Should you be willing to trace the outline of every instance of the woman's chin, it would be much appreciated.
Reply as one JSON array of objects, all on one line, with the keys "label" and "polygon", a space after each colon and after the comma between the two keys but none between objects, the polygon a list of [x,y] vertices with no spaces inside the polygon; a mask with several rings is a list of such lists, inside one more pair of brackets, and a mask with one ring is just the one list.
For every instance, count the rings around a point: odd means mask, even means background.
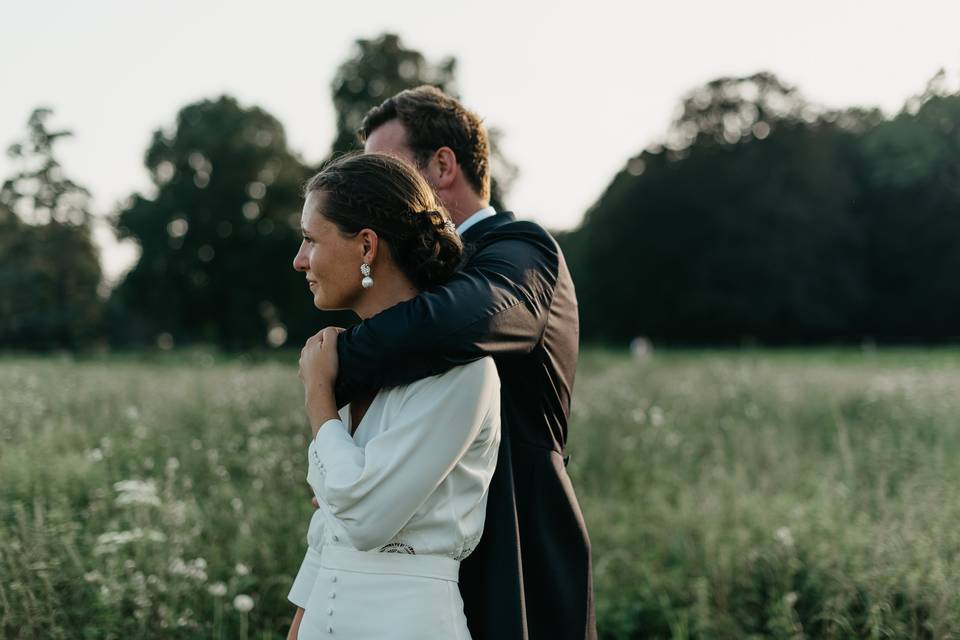
[{"label": "woman's chin", "polygon": [[319,294],[314,296],[313,302],[316,309],[323,311],[335,311],[342,310],[345,308],[342,304],[338,304],[337,301],[328,300]]}]

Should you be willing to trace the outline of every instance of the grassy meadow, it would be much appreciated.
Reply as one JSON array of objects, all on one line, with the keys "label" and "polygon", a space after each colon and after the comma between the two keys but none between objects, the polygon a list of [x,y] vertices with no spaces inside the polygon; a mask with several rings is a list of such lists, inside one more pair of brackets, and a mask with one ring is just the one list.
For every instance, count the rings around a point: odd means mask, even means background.
[{"label": "grassy meadow", "polygon": [[[585,351],[578,374],[569,446],[570,468],[592,536],[598,621],[601,638],[960,638],[960,352],[952,350],[658,352],[643,362],[609,351]],[[262,361],[185,353],[83,360],[6,356],[0,360],[0,638],[283,638],[293,611],[284,598],[301,559],[311,506],[305,478],[307,437],[295,357]]]}]

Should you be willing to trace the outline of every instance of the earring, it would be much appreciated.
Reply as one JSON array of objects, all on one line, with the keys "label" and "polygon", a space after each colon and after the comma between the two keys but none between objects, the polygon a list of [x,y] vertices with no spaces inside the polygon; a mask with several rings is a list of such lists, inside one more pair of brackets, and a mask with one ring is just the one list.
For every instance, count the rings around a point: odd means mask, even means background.
[{"label": "earring", "polygon": [[363,263],[360,269],[363,277],[361,283],[363,288],[367,289],[373,286],[373,280],[371,276],[371,268],[369,264]]}]

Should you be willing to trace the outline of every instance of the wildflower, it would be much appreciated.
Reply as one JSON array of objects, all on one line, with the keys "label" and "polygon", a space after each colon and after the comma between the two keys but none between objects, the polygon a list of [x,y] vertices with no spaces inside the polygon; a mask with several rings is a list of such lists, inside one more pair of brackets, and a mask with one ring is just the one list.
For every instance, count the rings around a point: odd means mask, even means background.
[{"label": "wildflower", "polygon": [[237,563],[235,567],[235,571],[238,576],[247,576],[250,572],[250,568],[246,565],[242,563]]},{"label": "wildflower", "polygon": [[788,549],[794,547],[794,541],[792,533],[788,527],[779,527],[775,533],[775,538]]},{"label": "wildflower", "polygon": [[208,587],[208,592],[212,595],[216,597],[221,597],[227,594],[227,586],[222,582],[215,582]]},{"label": "wildflower", "polygon": [[114,552],[122,546],[130,543],[144,540],[152,542],[166,542],[166,537],[163,533],[153,530],[145,530],[138,527],[128,531],[108,532],[99,535],[93,552],[97,555]]},{"label": "wildflower", "polygon": [[659,427],[663,425],[665,421],[665,415],[663,409],[657,406],[653,406],[650,410],[650,418],[651,424],[655,427]]},{"label": "wildflower", "polygon": [[136,505],[159,506],[160,502],[155,483],[151,481],[126,480],[118,482],[113,485],[114,490],[119,494],[116,499],[116,504],[120,506],[129,505]]},{"label": "wildflower", "polygon": [[206,566],[206,561],[202,558],[197,558],[189,562],[185,562],[182,558],[175,558],[171,561],[169,569],[172,574],[180,575],[202,582],[207,579]]},{"label": "wildflower", "polygon": [[233,605],[235,609],[241,612],[249,612],[254,606],[254,602],[252,598],[245,594],[238,594],[233,601]]}]

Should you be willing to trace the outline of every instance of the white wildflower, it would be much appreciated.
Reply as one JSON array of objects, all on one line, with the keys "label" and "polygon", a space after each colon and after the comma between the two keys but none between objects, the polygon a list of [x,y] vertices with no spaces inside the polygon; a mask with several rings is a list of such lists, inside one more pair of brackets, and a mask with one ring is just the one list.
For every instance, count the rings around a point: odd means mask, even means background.
[{"label": "white wildflower", "polygon": [[246,565],[242,563],[237,563],[235,567],[235,571],[238,576],[247,576],[250,572],[250,568]]},{"label": "white wildflower", "polygon": [[169,569],[172,574],[180,575],[202,582],[207,579],[206,566],[206,561],[202,558],[197,558],[189,562],[185,562],[182,558],[176,558],[171,561]]},{"label": "white wildflower", "polygon": [[775,533],[775,538],[785,547],[789,549],[794,546],[794,540],[792,533],[788,527],[779,527]]},{"label": "white wildflower", "polygon": [[250,425],[248,429],[251,434],[256,435],[268,429],[272,426],[271,419],[263,417],[253,421]]},{"label": "white wildflower", "polygon": [[227,594],[227,586],[222,582],[215,582],[208,587],[208,592],[212,595],[216,597],[221,597]]},{"label": "white wildflower", "polygon": [[119,494],[116,499],[117,506],[132,505],[137,505],[158,506],[161,504],[155,483],[151,481],[126,480],[118,482],[113,485],[114,490]]},{"label": "white wildflower", "polygon": [[235,597],[233,601],[233,605],[235,609],[241,612],[249,612],[254,606],[254,600],[249,596],[245,594],[240,594]]},{"label": "white wildflower", "polygon": [[665,415],[663,409],[657,406],[652,406],[649,413],[651,424],[655,427],[659,427],[663,425],[665,421]]},{"label": "white wildflower", "polygon": [[146,530],[138,527],[128,531],[122,531],[106,532],[97,537],[97,543],[94,549],[94,554],[101,555],[107,553],[111,553],[119,549],[120,547],[130,543],[139,541],[162,542],[166,542],[166,536],[161,532],[153,530]]}]

